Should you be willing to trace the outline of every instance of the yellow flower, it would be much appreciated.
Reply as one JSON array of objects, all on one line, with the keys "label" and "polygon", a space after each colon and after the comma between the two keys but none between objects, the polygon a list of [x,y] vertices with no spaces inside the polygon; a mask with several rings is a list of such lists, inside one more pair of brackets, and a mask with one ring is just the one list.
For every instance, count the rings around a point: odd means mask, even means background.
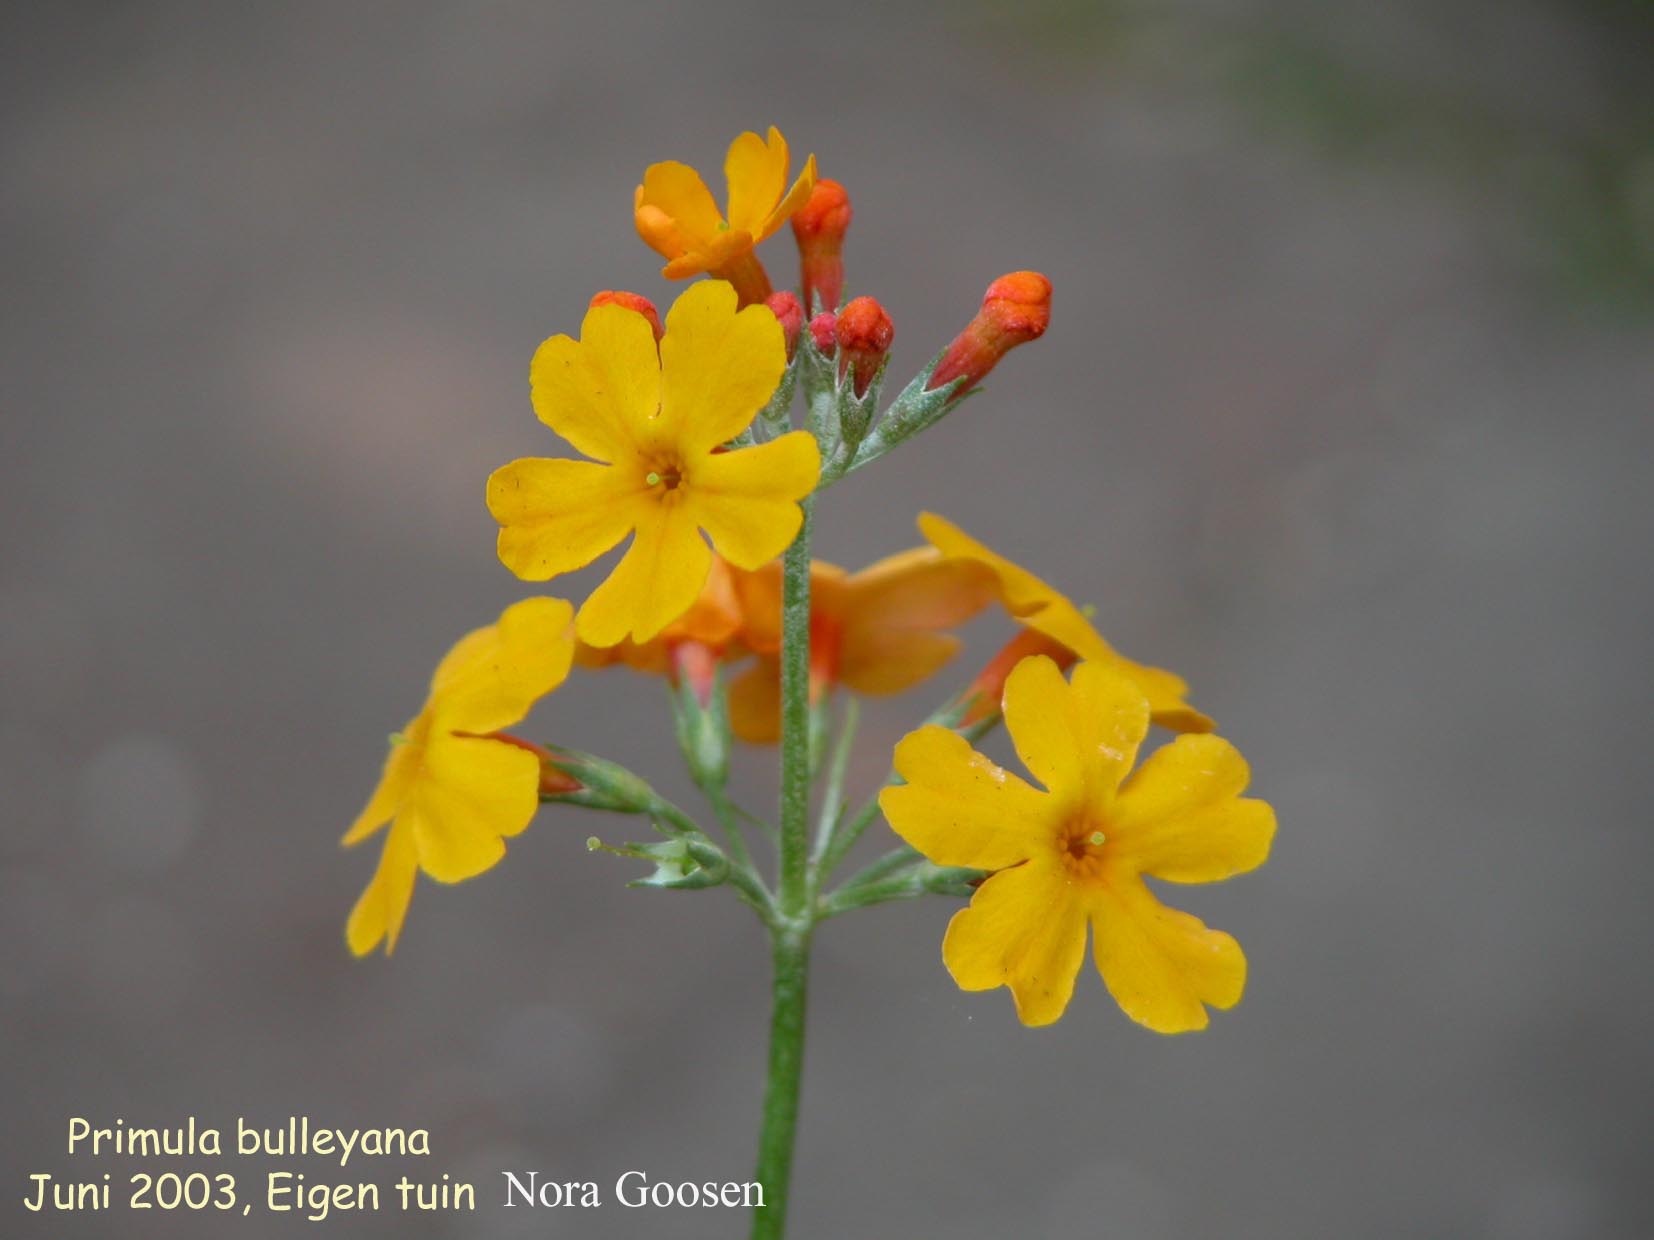
[{"label": "yellow flower", "polygon": [[411,898],[417,870],[447,884],[470,878],[492,867],[505,853],[504,838],[517,835],[528,825],[538,807],[541,764],[533,750],[492,734],[523,719],[536,700],[555,689],[567,677],[573,653],[572,606],[562,599],[531,598],[510,606],[495,623],[462,637],[438,665],[424,706],[395,739],[378,786],[341,843],[355,846],[390,824],[378,869],[350,915],[346,937],[353,953],[365,956],[383,939],[388,955],[395,947]]},{"label": "yellow flower", "polygon": [[[903,692],[940,670],[961,649],[961,640],[943,631],[969,619],[994,599],[994,576],[980,566],[960,559],[945,559],[931,548],[922,547],[892,555],[856,573],[820,561],[812,562],[810,677],[812,702],[841,684],[861,695],[887,695]],[[781,564],[773,563],[735,580],[744,616],[742,641],[760,657],[730,685],[729,710],[733,733],[749,743],[774,743],[780,735]]]},{"label": "yellow flower", "polygon": [[1114,650],[1079,609],[1068,598],[1031,573],[978,542],[954,524],[935,514],[922,512],[917,521],[922,535],[945,556],[969,559],[986,566],[997,576],[1002,606],[1023,625],[1057,642],[1082,660],[1111,667],[1130,678],[1148,698],[1154,722],[1177,732],[1207,732],[1215,726],[1213,720],[1186,703],[1187,682],[1168,670],[1137,663]]},{"label": "yellow flower", "polygon": [[1230,743],[1212,735],[1184,735],[1159,749],[1127,780],[1149,723],[1148,703],[1132,681],[1100,664],[1079,664],[1069,684],[1050,659],[1039,655],[1022,661],[1007,679],[1003,711],[1016,752],[1044,791],[996,765],[951,730],[932,724],[906,736],[895,749],[895,769],[908,783],[884,790],[879,805],[898,834],[936,864],[994,870],[950,923],[943,944],[944,963],[964,991],[1010,987],[1022,1023],[1041,1026],[1059,1018],[1069,1002],[1091,925],[1095,961],[1114,999],[1131,1018],[1162,1034],[1200,1029],[1208,1023],[1207,1005],[1226,1010],[1241,999],[1247,963],[1235,939],[1157,901],[1142,876],[1178,883],[1216,882],[1264,863],[1276,823],[1267,803],[1239,797],[1250,777],[1245,761]]},{"label": "yellow flower", "polygon": [[668,260],[661,273],[668,279],[680,279],[703,273],[735,280],[745,305],[761,300],[770,293],[766,276],[761,289],[742,278],[757,263],[752,248],[782,227],[808,199],[817,179],[814,155],[809,156],[799,177],[788,189],[786,181],[790,160],[787,142],[773,125],[765,139],[746,131],[731,144],[724,165],[729,194],[726,220],[697,171],[674,160],[650,165],[634,196],[634,219],[638,233],[647,244]]},{"label": "yellow flower", "polygon": [[502,562],[524,580],[544,580],[585,566],[633,534],[632,544],[613,571],[582,605],[576,623],[580,639],[593,647],[649,641],[695,602],[713,562],[702,530],[723,557],[739,567],[754,568],[784,551],[803,520],[797,501],[810,493],[819,475],[819,451],[812,435],[798,430],[757,446],[723,452],[721,446],[747,428],[774,390],[787,360],[780,325],[767,307],[737,310],[734,292],[726,282],[708,280],[690,288],[672,305],[658,349],[646,317],[614,303],[589,309],[578,341],[559,335],[542,344],[531,365],[532,401],[539,418],[591,460],[519,459],[499,469],[488,480],[488,507],[501,526],[497,549]]}]

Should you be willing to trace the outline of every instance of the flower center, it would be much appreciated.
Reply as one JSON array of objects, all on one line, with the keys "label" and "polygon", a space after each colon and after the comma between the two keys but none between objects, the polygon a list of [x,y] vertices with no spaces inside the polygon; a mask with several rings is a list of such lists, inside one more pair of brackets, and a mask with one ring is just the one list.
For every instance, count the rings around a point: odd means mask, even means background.
[{"label": "flower center", "polygon": [[1061,840],[1061,854],[1065,864],[1070,871],[1079,876],[1091,876],[1100,872],[1107,851],[1106,846],[1108,839],[1106,831],[1096,822],[1087,818],[1069,823],[1063,830]]},{"label": "flower center", "polygon": [[662,486],[667,493],[676,490],[683,481],[683,471],[680,462],[673,460],[658,462],[646,473],[645,482],[650,487]]}]

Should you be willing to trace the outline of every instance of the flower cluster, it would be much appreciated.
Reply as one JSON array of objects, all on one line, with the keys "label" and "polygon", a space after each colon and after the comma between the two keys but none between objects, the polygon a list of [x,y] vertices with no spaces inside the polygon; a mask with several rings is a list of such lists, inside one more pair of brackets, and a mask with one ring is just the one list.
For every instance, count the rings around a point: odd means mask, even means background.
[{"label": "flower cluster", "polygon": [[[530,363],[531,408],[569,454],[510,461],[487,480],[499,560],[521,580],[541,582],[584,569],[626,544],[582,602],[530,598],[460,641],[438,667],[425,706],[394,740],[382,780],[344,843],[389,827],[379,868],[348,920],[347,940],[355,953],[396,946],[417,873],[452,883],[490,869],[545,799],[644,816],[666,840],[605,850],[651,862],[650,887],[732,886],[785,944],[818,920],[880,901],[935,892],[968,899],[943,936],[942,960],[962,990],[1008,987],[1023,1023],[1049,1024],[1067,1008],[1089,937],[1102,979],[1127,1016],[1161,1033],[1196,1029],[1241,998],[1247,963],[1234,939],[1160,903],[1144,879],[1206,884],[1259,866],[1268,854],[1275,821],[1266,803],[1242,797],[1249,769],[1175,674],[1118,653],[1073,600],[938,514],[918,516],[919,542],[855,571],[808,558],[814,506],[827,489],[943,420],[1014,350],[1050,326],[1051,281],[1034,271],[994,279],[977,314],[881,409],[896,331],[889,311],[871,295],[845,300],[850,194],[807,159],[795,179],[784,137],[743,133],[728,149],[723,210],[693,168],[673,161],[649,166],[633,198],[634,225],[674,281],[699,276],[661,316],[645,296],[611,288],[591,297],[578,335],[546,339]],[[571,670],[623,667],[666,679],[685,760],[725,830],[718,839],[632,774],[596,757],[507,735]],[[843,788],[860,696],[899,694],[943,673],[964,647],[958,630],[992,607],[1014,626],[1006,645],[895,749],[890,783],[858,812],[846,807]],[[774,886],[754,863],[743,833],[751,819],[726,786],[730,742],[781,745],[783,795]],[[900,841],[895,849],[831,891],[826,880],[881,812]],[[798,249],[799,288],[776,292],[757,250],[789,223]],[[1000,721],[1032,783],[979,753],[973,742]],[[814,847],[806,850],[806,814],[816,780],[822,805]],[[836,714],[843,727],[830,762],[817,743]],[[1152,724],[1176,735],[1137,765]]]}]

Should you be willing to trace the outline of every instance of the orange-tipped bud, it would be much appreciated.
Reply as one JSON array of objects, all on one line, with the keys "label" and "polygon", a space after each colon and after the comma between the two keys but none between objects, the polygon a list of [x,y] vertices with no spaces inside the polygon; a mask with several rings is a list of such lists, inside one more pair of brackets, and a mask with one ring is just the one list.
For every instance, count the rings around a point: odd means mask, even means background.
[{"label": "orange-tipped bud", "polygon": [[801,284],[804,306],[811,308],[818,304],[825,310],[836,309],[842,296],[844,281],[842,245],[852,217],[850,200],[843,186],[830,178],[817,181],[806,203],[792,218],[792,226],[801,256]]},{"label": "orange-tipped bud", "polygon": [[545,747],[507,733],[498,732],[489,734],[490,739],[497,740],[527,751],[536,756],[540,762],[539,794],[543,796],[553,796],[581,791],[584,786],[576,777],[557,763],[552,752]]},{"label": "orange-tipped bud", "polygon": [[720,653],[704,643],[696,641],[686,641],[673,646],[671,653],[671,675],[675,683],[687,683],[701,708],[706,709],[711,703]]},{"label": "orange-tipped bud", "polygon": [[841,382],[852,370],[855,394],[859,397],[864,395],[888,353],[894,336],[894,327],[889,315],[875,298],[863,296],[852,300],[838,315],[835,332],[839,353],[839,374]]},{"label": "orange-tipped bud", "polygon": [[925,388],[933,391],[960,377],[965,381],[957,393],[962,395],[986,376],[1010,349],[1041,336],[1049,325],[1052,285],[1040,272],[1024,271],[1001,276],[988,287],[979,313],[947,348]]},{"label": "orange-tipped bud", "polygon": [[795,351],[798,338],[804,323],[804,311],[797,296],[790,291],[786,290],[772,294],[765,302],[779,321],[783,331],[787,355],[790,360]]},{"label": "orange-tipped bud", "polygon": [[985,720],[1000,711],[1006,679],[1022,659],[1037,655],[1048,655],[1064,672],[1078,660],[1074,652],[1044,634],[1032,629],[1024,628],[1003,647],[984,667],[963,695],[967,708],[958,726],[968,726]]},{"label": "orange-tipped bud", "polygon": [[816,315],[809,323],[809,330],[816,348],[824,355],[831,355],[836,347],[836,325],[837,315],[828,311]]},{"label": "orange-tipped bud", "polygon": [[657,343],[661,340],[664,332],[656,306],[647,298],[632,292],[613,290],[602,290],[591,299],[589,306],[594,308],[601,305],[614,304],[634,311],[644,316],[649,322]]}]

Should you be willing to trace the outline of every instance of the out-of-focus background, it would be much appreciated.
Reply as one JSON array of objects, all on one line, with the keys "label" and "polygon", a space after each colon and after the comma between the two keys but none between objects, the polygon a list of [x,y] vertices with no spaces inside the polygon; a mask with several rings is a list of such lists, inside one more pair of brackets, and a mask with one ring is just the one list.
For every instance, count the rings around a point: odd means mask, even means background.
[{"label": "out-of-focus background", "polygon": [[[636,837],[625,823],[547,810],[493,873],[450,890],[423,881],[395,959],[351,960],[341,926],[375,859],[336,845],[446,645],[529,590],[496,563],[481,484],[497,464],[559,449],[528,408],[527,359],[602,287],[673,296],[630,224],[630,194],[647,162],[678,157],[715,175],[733,134],[774,123],[852,192],[851,291],[878,294],[898,324],[893,374],[914,371],[965,321],[993,276],[1032,266],[1057,285],[1048,337],[1012,356],[953,421],[830,494],[821,509],[821,554],[854,566],[913,543],[916,510],[942,511],[1087,602],[1124,651],[1184,671],[1280,812],[1277,854],[1261,872],[1177,900],[1242,940],[1254,964],[1247,1000],[1201,1036],[1163,1040],[1126,1021],[1089,968],[1058,1027],[1023,1031],[1005,994],[961,995],[938,961],[946,900],[883,907],[820,932],[792,1234],[804,1240],[857,1236],[1616,1239],[1654,1235],[1651,921],[1649,465],[1654,442],[1654,162],[1650,6],[1625,0],[777,5],[711,0],[683,6],[377,3],[32,5],[8,9],[0,75],[0,520],[0,1065],[6,1236],[291,1236],[294,1216],[27,1215],[25,1174],[139,1170],[62,1153],[68,1115],[101,1121],[428,1126],[435,1154],[411,1169],[480,1183],[475,1216],[336,1215],[335,1235],[728,1237],[747,1222],[720,1212],[498,1210],[502,1169],[609,1183],[628,1167],[669,1179],[746,1178],[758,1112],[768,963],[754,923],[727,895],[627,891],[634,866],[583,850],[585,836]],[[657,683],[620,672],[579,676],[536,713],[530,734],[612,755],[684,796]],[[874,787],[896,737],[1007,634],[985,617],[955,674],[872,713],[853,778]],[[750,801],[767,808],[775,785],[766,753],[742,761]],[[762,250],[779,284],[794,270],[785,233]]]}]

